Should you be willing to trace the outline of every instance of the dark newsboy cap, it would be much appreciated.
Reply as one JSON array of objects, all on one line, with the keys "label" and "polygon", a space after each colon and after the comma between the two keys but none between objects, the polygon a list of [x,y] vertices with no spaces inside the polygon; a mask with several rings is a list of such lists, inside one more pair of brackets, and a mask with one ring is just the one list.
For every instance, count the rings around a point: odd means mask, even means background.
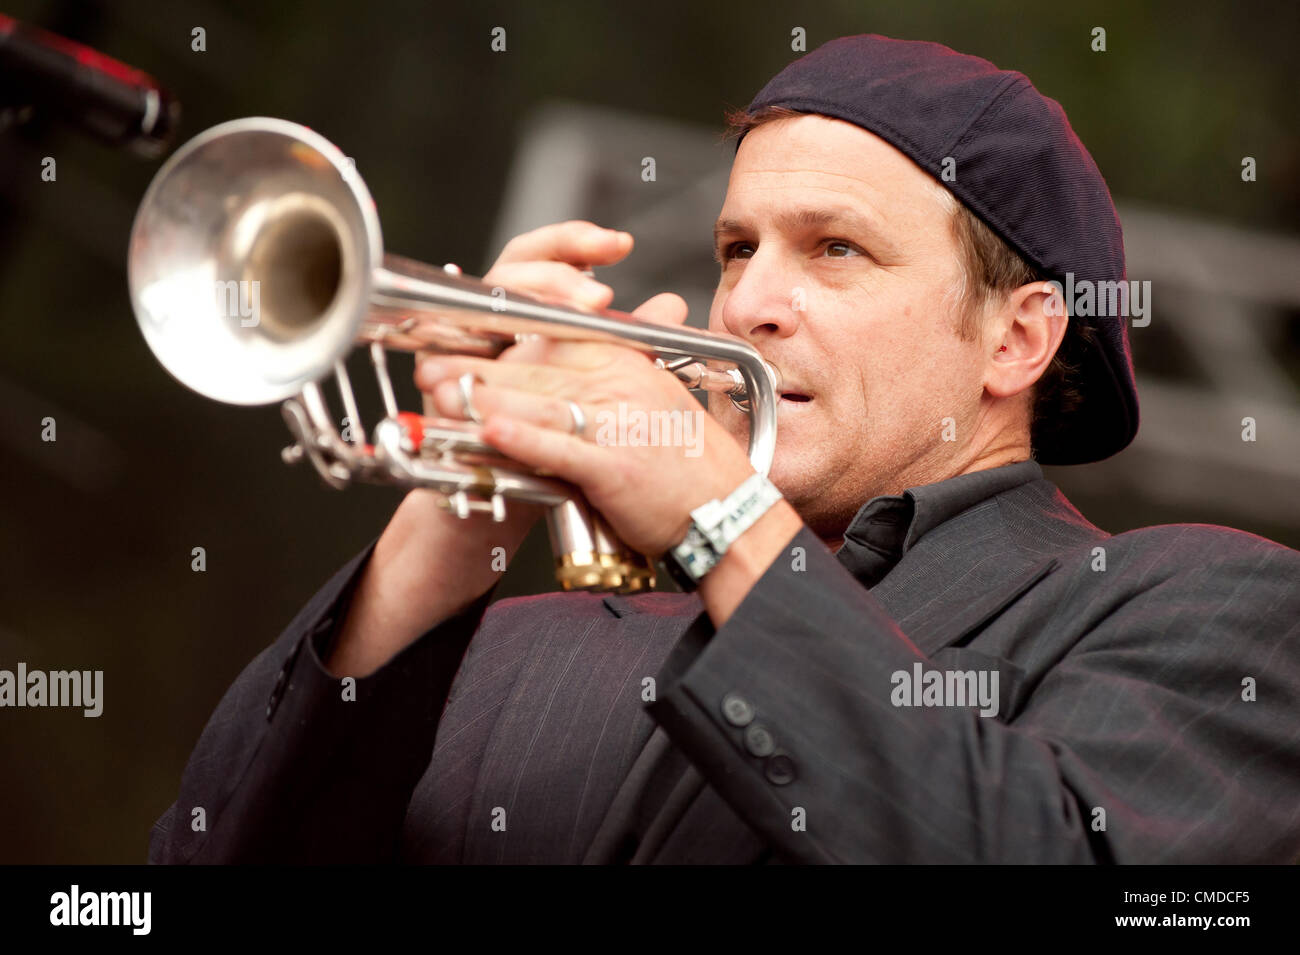
[{"label": "dark newsboy cap", "polygon": [[[751,112],[774,105],[849,121],[883,138],[929,172],[1031,264],[1056,281],[1117,282],[1126,280],[1122,232],[1106,183],[1057,102],[1039,93],[1025,76],[935,43],[897,40],[875,35],[859,35],[832,40],[790,64],[765,86],[749,106]],[[1036,440],[1036,459],[1045,464],[1072,464],[1100,460],[1128,446],[1138,428],[1138,406],[1125,316],[1085,317],[1072,315],[1070,321],[1090,324],[1094,341],[1080,356],[1076,380],[1084,400],[1074,408],[1057,407],[1053,425]],[[941,176],[945,157],[955,161],[955,180],[944,182]]]}]

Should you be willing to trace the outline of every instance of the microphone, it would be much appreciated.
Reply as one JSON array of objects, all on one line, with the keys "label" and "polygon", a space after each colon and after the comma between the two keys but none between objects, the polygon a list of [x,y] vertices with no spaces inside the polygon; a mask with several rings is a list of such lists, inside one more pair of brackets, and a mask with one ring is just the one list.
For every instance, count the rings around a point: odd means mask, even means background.
[{"label": "microphone", "polygon": [[109,145],[127,148],[146,158],[158,157],[166,147],[179,120],[180,103],[148,75],[85,46],[0,14],[0,107],[0,111],[24,112],[30,108],[40,109],[69,122]]}]

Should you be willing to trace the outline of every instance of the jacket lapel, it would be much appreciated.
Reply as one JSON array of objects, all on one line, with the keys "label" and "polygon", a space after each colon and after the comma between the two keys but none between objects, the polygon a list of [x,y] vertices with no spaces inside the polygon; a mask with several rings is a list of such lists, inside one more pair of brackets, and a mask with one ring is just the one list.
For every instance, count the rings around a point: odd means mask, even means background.
[{"label": "jacket lapel", "polygon": [[996,502],[989,501],[951,520],[910,547],[896,566],[872,591],[911,642],[928,657],[946,647],[964,642],[1049,574],[1058,564],[1057,558],[1026,555],[1009,538],[1000,522]]}]

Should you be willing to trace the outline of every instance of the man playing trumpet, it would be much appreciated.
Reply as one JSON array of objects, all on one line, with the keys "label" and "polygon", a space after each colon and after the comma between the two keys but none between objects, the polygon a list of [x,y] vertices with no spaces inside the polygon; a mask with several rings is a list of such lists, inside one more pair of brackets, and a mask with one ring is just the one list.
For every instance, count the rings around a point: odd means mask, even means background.
[{"label": "man playing trumpet", "polygon": [[[203,734],[175,804],[154,829],[154,861],[711,862],[1287,862],[1300,857],[1300,718],[1300,554],[1249,534],[1207,526],[1158,526],[1111,536],[1091,525],[1042,475],[1039,463],[1082,464],[1121,451],[1137,432],[1137,399],[1123,316],[1078,317],[1060,292],[1065,281],[1124,282],[1123,240],[1104,180],[1058,107],[1020,75],[936,45],[862,36],[837,39],[795,62],[770,82],[734,125],[741,137],[715,234],[720,273],[708,328],[753,344],[782,374],[778,443],[769,481],[754,473],[743,447],[747,421],[723,396],[711,395],[700,449],[594,441],[592,421],[619,408],[690,413],[700,406],[680,382],[629,347],[526,340],[495,361],[443,355],[420,362],[415,379],[445,417],[482,417],[485,439],[510,457],[573,482],[629,546],[665,561],[687,592],[630,596],[558,594],[487,604],[496,581],[492,548],[514,553],[539,511],[514,507],[505,523],[451,516],[428,490],[409,493],[378,540],[339,572],[237,681]],[[583,308],[607,307],[614,293],[583,271],[627,256],[631,235],[570,221],[514,238],[485,278],[490,283]],[[685,302],[665,293],[633,313],[651,322],[683,323]],[[190,809],[207,806],[207,832],[191,831]],[[458,381],[477,375],[469,406]]]}]

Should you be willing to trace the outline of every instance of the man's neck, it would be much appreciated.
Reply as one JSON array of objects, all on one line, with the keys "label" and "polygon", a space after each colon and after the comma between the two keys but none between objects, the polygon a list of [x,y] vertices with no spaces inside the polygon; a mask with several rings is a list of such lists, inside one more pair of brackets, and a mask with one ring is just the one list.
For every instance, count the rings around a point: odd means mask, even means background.
[{"label": "man's neck", "polygon": [[[1026,460],[1031,456],[1028,448],[1017,445],[994,449],[990,449],[977,457],[959,470],[946,476],[926,481],[913,481],[895,489],[882,491],[871,495],[860,503],[862,504],[881,496],[900,496],[907,488],[936,483],[966,474],[1000,467]],[[848,515],[842,527],[832,534],[817,535],[832,553],[838,553],[844,542],[844,535],[851,523],[854,515]]]}]

